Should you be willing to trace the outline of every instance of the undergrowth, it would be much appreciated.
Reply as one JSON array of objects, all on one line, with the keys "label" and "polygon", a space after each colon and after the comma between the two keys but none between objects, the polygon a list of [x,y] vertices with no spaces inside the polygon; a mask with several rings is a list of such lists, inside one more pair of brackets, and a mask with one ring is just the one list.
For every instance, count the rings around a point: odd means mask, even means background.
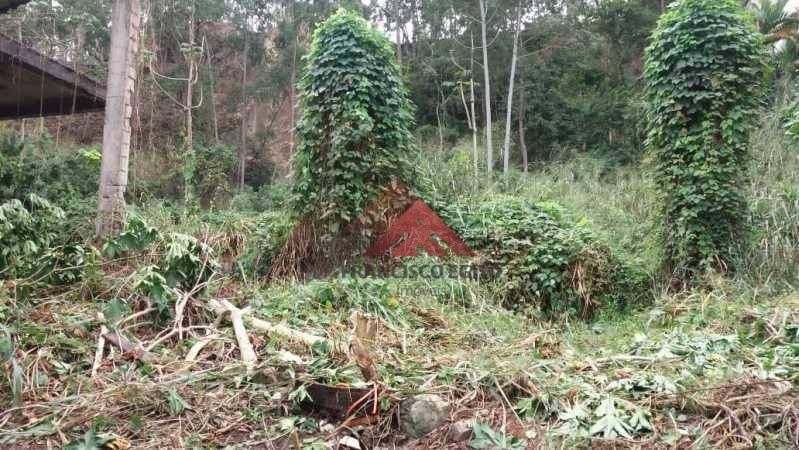
[{"label": "undergrowth", "polygon": [[[508,184],[472,177],[468,141],[446,152],[430,151],[419,163],[422,196],[486,260],[506,268],[495,280],[464,277],[392,277],[337,275],[304,282],[265,282],[264,277],[292,227],[280,193],[241,192],[228,210],[188,211],[163,199],[132,207],[126,229],[118,238],[98,245],[64,232],[57,208],[24,196],[1,207],[0,239],[6,252],[0,287],[0,445],[109,443],[158,448],[189,446],[323,446],[331,423],[301,408],[308,387],[321,382],[365,386],[366,381],[348,354],[354,312],[369,313],[378,323],[373,352],[375,371],[386,390],[380,397],[380,421],[358,435],[367,445],[391,445],[396,437],[393,408],[402,399],[421,393],[439,395],[453,407],[449,422],[469,419],[473,425],[472,446],[583,448],[600,446],[658,448],[793,448],[799,445],[796,382],[799,365],[799,306],[795,291],[799,161],[790,138],[767,115],[752,140],[754,159],[746,191],[751,208],[746,216],[757,244],[743,249],[734,274],[710,274],[699,287],[679,294],[666,294],[657,271],[659,256],[652,225],[654,205],[646,161],[639,167],[613,167],[590,157],[564,161],[528,174],[513,173]],[[212,305],[222,301],[244,308],[250,316],[324,338],[325,345],[306,346],[278,334],[248,330],[259,363],[250,374],[242,368],[240,346],[233,332],[219,323]],[[415,443],[426,449],[447,445],[447,425]],[[107,339],[98,366],[94,357],[100,336],[121,336],[133,349],[123,350]],[[442,262],[425,256],[404,263],[423,266]],[[591,320],[575,320],[590,301]],[[202,343],[192,361],[186,357]]]}]

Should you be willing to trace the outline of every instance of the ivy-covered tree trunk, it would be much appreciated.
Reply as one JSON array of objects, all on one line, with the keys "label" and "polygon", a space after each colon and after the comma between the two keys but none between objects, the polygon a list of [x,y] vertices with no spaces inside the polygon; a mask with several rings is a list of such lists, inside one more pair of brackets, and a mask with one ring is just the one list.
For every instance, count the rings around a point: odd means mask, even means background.
[{"label": "ivy-covered tree trunk", "polygon": [[125,202],[124,197],[128,179],[128,162],[131,136],[130,119],[132,110],[131,101],[135,85],[136,73],[136,66],[135,62],[138,49],[140,14],[139,0],[116,0],[113,7],[112,18],[111,44],[109,62],[102,154],[98,209],[95,232],[100,238],[118,233],[122,229],[125,219]]},{"label": "ivy-covered tree trunk", "polygon": [[[298,139],[294,162],[295,183],[292,198],[297,220],[294,232],[273,266],[271,277],[296,276],[319,260],[332,255],[331,242],[345,233],[360,233],[367,222],[361,215],[383,190],[399,181],[411,186],[414,182],[408,156],[415,146],[410,130],[413,125],[413,107],[409,99],[391,43],[357,14],[341,9],[316,28],[304,75],[299,82],[303,112],[297,126]],[[350,254],[333,255],[346,259]]]},{"label": "ivy-covered tree trunk", "polygon": [[745,199],[741,191],[746,168],[748,138],[758,103],[763,64],[762,43],[751,22],[737,3],[731,0],[680,0],[660,19],[651,44],[646,51],[646,69],[649,124],[647,146],[656,158],[656,176],[662,199],[662,239],[666,266],[679,280],[689,281],[708,269],[727,270],[732,261],[732,250],[744,235]]}]

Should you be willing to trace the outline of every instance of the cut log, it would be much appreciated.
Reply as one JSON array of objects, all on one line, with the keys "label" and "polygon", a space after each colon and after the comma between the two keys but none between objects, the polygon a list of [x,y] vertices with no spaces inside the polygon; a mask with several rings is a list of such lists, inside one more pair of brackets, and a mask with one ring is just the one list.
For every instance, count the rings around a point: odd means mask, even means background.
[{"label": "cut log", "polygon": [[240,351],[242,361],[244,364],[248,372],[252,372],[257,361],[256,355],[248,336],[244,324],[241,310],[237,308],[230,310],[230,318],[235,334]]},{"label": "cut log", "polygon": [[373,348],[377,332],[377,321],[373,316],[355,310],[350,318],[353,325],[353,332],[350,343],[350,356],[359,368],[367,381],[378,381],[378,375],[374,363]]},{"label": "cut log", "polygon": [[327,339],[314,335],[293,329],[281,324],[274,324],[254,317],[247,311],[242,310],[233,305],[228,300],[222,300],[210,299],[207,304],[219,315],[223,315],[229,313],[238,312],[242,317],[246,316],[246,322],[250,324],[254,329],[267,334],[273,334],[310,346],[316,345],[322,343],[329,343]]}]

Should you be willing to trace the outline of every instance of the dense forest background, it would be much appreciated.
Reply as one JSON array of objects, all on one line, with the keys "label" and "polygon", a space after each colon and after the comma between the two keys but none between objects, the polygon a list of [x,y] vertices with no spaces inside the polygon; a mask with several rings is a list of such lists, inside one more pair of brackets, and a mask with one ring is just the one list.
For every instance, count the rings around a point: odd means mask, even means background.
[{"label": "dense forest background", "polygon": [[[150,1],[145,5],[133,121],[130,199],[139,200],[156,197],[183,197],[185,173],[196,158],[185,158],[189,141],[203,166],[192,176],[205,205],[227,203],[234,192],[261,187],[288,174],[296,137],[293,128],[299,118],[296,86],[315,25],[340,6],[355,8],[392,38],[416,109],[417,133],[431,151],[448,149],[475,130],[481,167],[486,167],[486,102],[492,115],[492,159],[500,162],[504,123],[510,117],[510,166],[523,169],[588,153],[612,165],[637,163],[642,159],[645,119],[641,96],[644,48],[656,21],[668,3],[655,1],[487,1],[485,18],[481,19],[480,1],[388,1],[371,3],[315,1],[201,0]],[[36,1],[0,19],[4,32],[102,81],[106,70],[111,2],[107,0]],[[775,69],[771,76],[772,101],[785,105],[791,100],[793,63],[796,56],[792,19],[785,9],[786,1],[768,2],[748,6],[760,31],[771,38]],[[2,126],[16,129],[21,137],[38,136],[56,141],[87,146],[98,144],[103,133],[100,114],[19,121]],[[482,56],[482,19],[486,29],[487,66]],[[519,58],[513,81],[509,82],[513,57]],[[513,54],[515,30],[519,27],[518,52]],[[510,105],[507,99],[511,83],[517,89]],[[190,106],[185,100],[190,85],[194,94]],[[187,81],[190,65],[196,78]],[[188,130],[187,112],[193,117]]]},{"label": "dense forest background", "polygon": [[[397,41],[397,56],[415,104],[418,133],[432,151],[446,149],[470,134],[474,114],[481,165],[485,167],[485,102],[491,104],[494,148],[501,148],[507,108],[511,108],[511,167],[533,166],[590,153],[617,165],[640,161],[643,135],[641,94],[642,56],[646,40],[665,4],[661,2],[616,0],[599,2],[545,1],[526,2],[486,1],[489,95],[485,95],[479,1],[428,1],[420,0],[349,4]],[[145,4],[133,123],[131,199],[180,195],[188,134],[199,155],[211,155],[219,173],[197,175],[213,178],[222,185],[201,187],[204,203],[228,201],[231,193],[243,187],[255,190],[286,175],[295,142],[293,126],[298,118],[296,85],[315,25],[340,6],[338,2],[174,0]],[[103,80],[109,43],[110,1],[80,0],[72,2],[35,1],[2,19],[3,30],[49,55]],[[50,140],[88,145],[98,143],[102,129],[99,115],[6,123],[26,136],[41,135],[45,129]],[[520,18],[514,100],[510,106],[507,100],[517,14]],[[196,67],[193,106],[185,105],[189,65]],[[186,128],[186,113],[189,108],[193,118],[191,131]],[[492,154],[499,162],[499,149]]]}]

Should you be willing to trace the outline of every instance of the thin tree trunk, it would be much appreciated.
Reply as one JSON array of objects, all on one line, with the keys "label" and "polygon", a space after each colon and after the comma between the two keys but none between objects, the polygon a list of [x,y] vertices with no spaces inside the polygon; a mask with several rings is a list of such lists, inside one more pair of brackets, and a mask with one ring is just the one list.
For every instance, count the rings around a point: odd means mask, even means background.
[{"label": "thin tree trunk", "polygon": [[193,55],[195,39],[194,32],[194,26],[195,6],[193,0],[190,7],[190,14],[188,28],[188,44],[189,48],[188,61],[188,77],[186,92],[185,114],[186,126],[186,145],[189,152],[193,152],[193,87],[195,75],[194,71],[195,69]]},{"label": "thin tree trunk", "polygon": [[130,143],[130,133],[131,100],[135,85],[136,69],[135,64],[138,46],[140,19],[140,0],[115,0],[112,13],[112,24],[103,139],[101,170],[96,228],[96,234],[103,238],[117,233],[122,229],[125,219],[125,202],[124,198],[128,177],[128,162]]},{"label": "thin tree trunk", "polygon": [[297,103],[296,94],[296,60],[298,40],[298,37],[295,31],[295,38],[292,53],[292,61],[290,79],[290,99],[291,103],[290,114],[291,125],[290,136],[290,154],[293,155],[296,141],[296,101]]},{"label": "thin tree trunk", "polygon": [[[213,126],[214,139],[216,144],[220,143],[218,122],[218,118],[215,101],[215,82],[214,69],[210,45],[206,46],[206,60],[208,63],[208,70],[211,93],[210,97],[210,102]],[[207,40],[204,35],[203,40],[205,45],[207,45]]]},{"label": "thin tree trunk", "polygon": [[474,38],[472,33],[470,33],[471,40],[470,55],[470,102],[471,122],[470,126],[472,133],[472,151],[475,179],[479,176],[478,147],[477,146],[477,134],[478,134],[476,121],[475,108],[474,74]]},{"label": "thin tree trunk", "polygon": [[[186,127],[186,139],[185,144],[189,160],[194,160],[193,133],[193,88],[195,73],[194,58],[193,54],[194,50],[194,24],[195,8],[194,1],[192,0],[190,7],[190,14],[188,26],[188,42],[189,52],[187,56],[188,70],[186,92],[186,96],[184,108]],[[194,199],[194,194],[190,180],[187,176],[184,181],[185,182],[184,193],[184,202],[187,207]]]},{"label": "thin tree trunk", "polygon": [[73,80],[73,88],[71,108],[71,114],[75,113],[77,97],[77,93],[78,79],[80,71],[79,61],[82,54],[85,40],[85,29],[83,24],[78,24],[75,29],[74,35],[75,37],[75,48],[73,64],[74,77]]},{"label": "thin tree trunk", "polygon": [[[528,173],[528,155],[525,137],[525,123],[524,123],[526,111],[525,110],[526,106],[525,101],[525,90],[523,81],[519,91],[519,101],[517,115],[518,121],[519,143],[524,174]],[[520,80],[523,80],[523,70],[521,64],[519,76]]]},{"label": "thin tree trunk", "polygon": [[511,67],[509,78],[509,84],[506,111],[505,132],[503,144],[503,177],[507,183],[509,172],[510,138],[511,130],[513,95],[518,49],[518,43],[521,26],[521,3],[517,8],[516,23],[513,44]]},{"label": "thin tree trunk", "polygon": [[402,43],[401,26],[400,11],[399,0],[395,0],[395,8],[394,15],[396,22],[396,37],[397,59],[398,65],[401,66],[402,64]]},{"label": "thin tree trunk", "polygon": [[486,0],[479,0],[481,23],[481,32],[483,60],[484,86],[485,127],[487,170],[490,175],[493,170],[493,156],[491,106],[490,77],[487,48],[486,23],[486,17],[487,13],[486,6]]},{"label": "thin tree trunk", "polygon": [[246,164],[247,116],[248,102],[246,89],[247,83],[247,72],[249,48],[249,41],[248,18],[246,16],[244,26],[244,46],[241,84],[242,94],[242,111],[240,135],[239,164],[239,177],[238,184],[239,190],[243,190],[245,177]]},{"label": "thin tree trunk", "polygon": [[[17,23],[17,38],[19,42],[23,42],[23,26],[24,16],[20,17]],[[26,135],[26,127],[25,129],[26,119],[21,117],[20,122],[20,130],[21,138],[24,142]],[[18,93],[18,102],[21,101]]]}]

